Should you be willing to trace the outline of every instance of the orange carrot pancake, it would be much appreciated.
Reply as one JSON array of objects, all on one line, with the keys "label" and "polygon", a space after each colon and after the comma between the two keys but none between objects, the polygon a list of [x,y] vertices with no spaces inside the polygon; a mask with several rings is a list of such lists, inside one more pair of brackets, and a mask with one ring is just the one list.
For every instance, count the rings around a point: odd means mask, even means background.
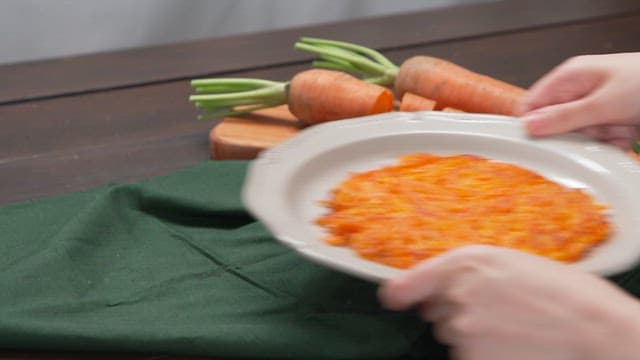
[{"label": "orange carrot pancake", "polygon": [[579,189],[569,188],[549,180],[534,172],[515,165],[471,155],[457,155],[443,156],[419,153],[402,156],[397,164],[361,173],[352,174],[334,189],[329,199],[323,202],[329,211],[317,219],[317,223],[327,229],[326,242],[333,245],[350,247],[362,257],[377,262],[399,268],[407,268],[421,261],[454,248],[470,244],[486,244],[508,247],[566,262],[573,262],[582,258],[593,248],[611,236],[612,228],[605,213],[607,207],[596,202],[591,195]]}]

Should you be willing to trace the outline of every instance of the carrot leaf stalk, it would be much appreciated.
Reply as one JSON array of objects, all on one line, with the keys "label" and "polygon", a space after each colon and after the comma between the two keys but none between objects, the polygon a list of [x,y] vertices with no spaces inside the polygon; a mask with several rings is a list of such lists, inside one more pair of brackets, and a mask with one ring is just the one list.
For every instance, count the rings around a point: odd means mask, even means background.
[{"label": "carrot leaf stalk", "polygon": [[302,37],[295,43],[294,48],[300,50],[310,52],[315,54],[320,58],[312,63],[314,67],[342,71],[354,74],[362,77],[365,81],[376,84],[386,86],[392,86],[399,70],[399,68],[378,51],[359,45],[340,41],[330,40],[308,37]]},{"label": "carrot leaf stalk", "polygon": [[633,145],[633,150],[636,154],[640,154],[640,141],[636,141]]},{"label": "carrot leaf stalk", "polygon": [[196,93],[188,98],[200,111],[199,120],[249,113],[253,111],[287,103],[287,82],[280,82],[260,79],[238,78],[217,78],[213,79],[197,79],[190,82]]}]

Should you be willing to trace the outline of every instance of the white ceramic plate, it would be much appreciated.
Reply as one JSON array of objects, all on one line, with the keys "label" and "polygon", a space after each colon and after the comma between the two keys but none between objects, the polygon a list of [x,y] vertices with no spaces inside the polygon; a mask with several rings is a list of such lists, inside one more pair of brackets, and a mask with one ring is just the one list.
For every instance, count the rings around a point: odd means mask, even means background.
[{"label": "white ceramic plate", "polygon": [[597,200],[612,207],[611,216],[615,233],[612,239],[597,248],[586,258],[574,265],[591,272],[608,275],[623,271],[636,263],[640,254],[640,166],[621,150],[572,134],[534,140],[527,137],[519,120],[502,116],[438,112],[404,113],[398,112],[321,124],[305,130],[292,139],[261,154],[250,166],[243,191],[243,199],[250,212],[266,225],[275,237],[308,258],[324,265],[373,281],[388,279],[398,274],[401,270],[362,259],[349,249],[325,244],[321,239],[325,233],[322,228],[314,224],[314,220],[327,210],[317,203],[328,198],[331,189],[352,172],[368,170],[393,163],[401,155],[418,152],[442,154],[474,154],[519,165],[537,172],[550,179],[571,187],[582,188],[594,195]]}]

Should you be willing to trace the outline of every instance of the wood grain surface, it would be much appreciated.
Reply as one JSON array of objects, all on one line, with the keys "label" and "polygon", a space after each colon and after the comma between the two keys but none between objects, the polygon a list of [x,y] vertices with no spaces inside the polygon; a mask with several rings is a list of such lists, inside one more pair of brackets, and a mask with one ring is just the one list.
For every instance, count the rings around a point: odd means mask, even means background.
[{"label": "wood grain surface", "polygon": [[222,160],[244,160],[253,159],[262,151],[280,143],[296,135],[304,126],[288,109],[288,105],[282,105],[277,107],[260,110],[242,116],[223,118],[210,132],[209,139],[210,153],[211,159]]},{"label": "wood grain surface", "polygon": [[[187,101],[190,90],[186,79],[155,84],[136,86],[0,105],[0,119],[4,120],[0,133],[0,204],[86,189],[110,182],[133,181],[171,172],[209,158],[208,135],[216,121],[196,121],[196,110]],[[521,86],[528,86],[547,71],[568,57],[581,54],[640,50],[640,12],[629,12],[619,16],[594,19],[588,21],[534,28],[449,41],[397,47],[383,52],[396,63],[415,54],[429,54],[445,58],[475,70]],[[300,70],[307,68],[308,64],[296,64],[233,72],[223,76],[251,77],[285,80]]]},{"label": "wood grain surface", "polygon": [[567,0],[550,2],[534,0],[504,0],[389,16],[368,18],[345,22],[301,27],[276,31],[194,41],[167,46],[158,46],[10,65],[0,66],[0,103],[15,102],[40,98],[119,88],[217,74],[224,74],[281,65],[301,64],[311,57],[307,54],[292,50],[292,45],[299,36],[305,35],[339,39],[354,42],[384,50],[431,43],[443,43],[507,32],[579,22],[640,11],[640,3],[636,0]]}]

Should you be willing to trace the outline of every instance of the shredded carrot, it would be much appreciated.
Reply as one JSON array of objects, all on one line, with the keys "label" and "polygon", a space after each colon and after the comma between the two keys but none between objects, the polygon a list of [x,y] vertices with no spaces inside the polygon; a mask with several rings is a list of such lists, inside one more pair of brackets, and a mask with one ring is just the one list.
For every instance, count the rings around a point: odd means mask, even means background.
[{"label": "shredded carrot", "polygon": [[487,244],[510,247],[562,261],[571,262],[583,258],[593,247],[606,240],[612,230],[604,211],[606,207],[598,203],[584,191],[565,187],[524,168],[471,155],[442,156],[427,154],[412,154],[401,157],[398,164],[352,175],[335,188],[330,199],[323,203],[330,211],[317,219],[317,223],[328,230],[327,244],[352,247],[361,257],[395,267],[406,268],[448,250],[468,244]]}]

